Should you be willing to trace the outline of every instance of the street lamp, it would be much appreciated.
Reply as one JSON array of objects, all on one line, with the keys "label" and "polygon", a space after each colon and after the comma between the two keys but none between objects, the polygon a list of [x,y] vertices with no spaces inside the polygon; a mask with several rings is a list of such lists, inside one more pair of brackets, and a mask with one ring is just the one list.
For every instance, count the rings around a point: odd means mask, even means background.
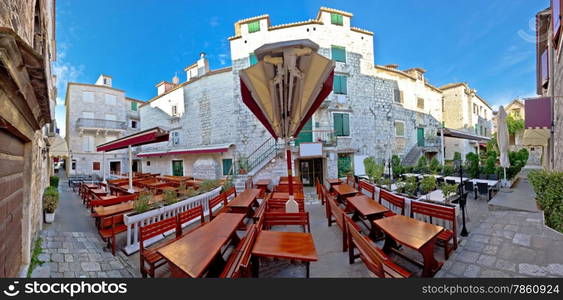
[{"label": "street lamp", "polygon": [[461,159],[457,159],[455,160],[454,161],[454,166],[458,168],[459,170],[460,181],[459,188],[459,204],[461,208],[462,212],[462,230],[460,235],[464,237],[468,236],[468,232],[466,228],[465,215],[465,209],[467,197],[467,194],[463,192],[463,164]]}]

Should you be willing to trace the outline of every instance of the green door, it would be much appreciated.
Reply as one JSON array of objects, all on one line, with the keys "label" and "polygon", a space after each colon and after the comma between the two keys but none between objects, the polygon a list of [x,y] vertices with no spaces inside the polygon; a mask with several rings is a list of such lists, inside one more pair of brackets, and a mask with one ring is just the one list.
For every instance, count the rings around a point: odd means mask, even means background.
[{"label": "green door", "polygon": [[183,161],[181,160],[173,160],[172,163],[172,175],[175,176],[182,176],[184,175],[183,170]]},{"label": "green door", "polygon": [[295,145],[299,145],[301,143],[308,143],[313,142],[312,122],[311,118],[303,127],[302,129],[295,140]]},{"label": "green door", "polygon": [[417,142],[418,146],[422,146],[421,147],[425,146],[424,129],[425,128],[417,128]]},{"label": "green door", "polygon": [[353,171],[352,166],[352,164],[351,155],[347,154],[339,154],[337,163],[338,171],[338,177],[340,178],[344,177],[348,174]]}]

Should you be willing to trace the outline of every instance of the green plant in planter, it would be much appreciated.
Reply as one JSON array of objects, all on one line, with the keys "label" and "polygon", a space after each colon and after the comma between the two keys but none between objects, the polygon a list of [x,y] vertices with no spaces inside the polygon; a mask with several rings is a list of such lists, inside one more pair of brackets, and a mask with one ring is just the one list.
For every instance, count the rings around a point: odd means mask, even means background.
[{"label": "green plant in planter", "polygon": [[427,160],[425,156],[421,156],[418,161],[417,164],[416,168],[418,172],[423,173],[421,174],[426,174],[428,171],[428,164]]},{"label": "green plant in planter", "polygon": [[469,175],[474,178],[477,178],[479,174],[479,156],[473,152],[469,152],[466,156],[466,161]]},{"label": "green plant in planter", "polygon": [[149,192],[145,192],[140,194],[138,198],[134,202],[134,211],[137,213],[142,213],[148,211],[151,207],[150,208],[150,203],[153,197],[153,194]]},{"label": "green plant in planter", "polygon": [[219,180],[204,180],[200,185],[198,190],[202,193],[208,192],[220,186],[221,186],[221,184]]},{"label": "green plant in planter", "polygon": [[45,189],[43,197],[44,207],[45,212],[50,213],[54,213],[57,207],[58,207],[59,199],[59,193],[56,187],[50,186]]},{"label": "green plant in planter", "polygon": [[189,187],[186,192],[186,195],[188,198],[196,196],[200,194],[200,192],[199,192],[192,187]]},{"label": "green plant in planter", "polygon": [[176,203],[178,200],[177,196],[177,192],[173,190],[165,190],[164,193],[164,204],[166,205],[170,205]]},{"label": "green plant in planter", "polygon": [[225,180],[225,181],[222,187],[222,192],[224,192],[228,190],[232,187],[233,187],[233,184],[232,179],[228,178],[230,179]]},{"label": "green plant in planter", "polygon": [[413,197],[417,196],[415,195],[417,188],[417,183],[415,177],[408,177],[404,183],[403,186],[403,193],[405,193],[412,197]]},{"label": "green plant in planter", "polygon": [[385,178],[381,181],[381,185],[384,186],[386,186],[389,191],[393,190],[392,189],[392,182],[390,178]]},{"label": "green plant in planter", "polygon": [[437,174],[441,171],[442,167],[439,162],[437,158],[435,157],[433,157],[430,162],[429,166],[429,170],[433,173],[431,174]]},{"label": "green plant in planter", "polygon": [[53,187],[58,188],[59,184],[59,177],[55,176],[51,176],[50,179],[50,186]]},{"label": "green plant in planter", "polygon": [[395,177],[399,175],[403,174],[403,167],[401,164],[401,160],[399,156],[397,155],[393,155],[391,161],[392,167],[392,171]]},{"label": "green plant in planter", "polygon": [[180,195],[181,196],[186,196],[188,190],[186,185],[185,182],[183,182],[179,185],[178,192]]},{"label": "green plant in planter", "polygon": [[248,169],[249,167],[248,158],[244,156],[240,156],[238,159],[239,173],[241,174],[245,174],[249,171]]},{"label": "green plant in planter", "polygon": [[461,160],[462,157],[460,152],[455,152],[453,157],[453,161],[460,160]]},{"label": "green plant in planter", "polygon": [[371,182],[377,183],[380,179],[382,176],[384,172],[384,166],[380,164],[377,164],[374,158],[372,157],[368,157],[364,159],[364,166],[366,174]]},{"label": "green plant in planter", "polygon": [[454,172],[454,167],[450,165],[445,165],[443,168],[443,172],[444,176],[451,176]]},{"label": "green plant in planter", "polygon": [[445,183],[441,185],[440,189],[441,189],[445,199],[449,199],[448,198],[456,193],[457,193],[458,187],[456,184],[449,184]]},{"label": "green plant in planter", "polygon": [[395,181],[396,188],[396,192],[400,193],[404,193],[404,186],[405,182],[401,179],[400,178]]},{"label": "green plant in planter", "polygon": [[427,176],[422,179],[420,185],[421,192],[424,194],[427,194],[436,189],[436,178],[433,176]]}]

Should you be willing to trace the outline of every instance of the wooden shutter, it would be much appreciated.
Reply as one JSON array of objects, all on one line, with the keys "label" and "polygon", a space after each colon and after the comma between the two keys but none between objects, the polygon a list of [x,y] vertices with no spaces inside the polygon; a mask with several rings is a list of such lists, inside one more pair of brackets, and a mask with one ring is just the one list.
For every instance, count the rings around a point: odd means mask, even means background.
[{"label": "wooden shutter", "polygon": [[551,0],[552,16],[553,31],[554,37],[553,35],[555,49],[556,47],[557,49],[559,37],[561,29],[561,20],[562,4],[563,0]]},{"label": "wooden shutter", "polygon": [[93,162],[93,171],[99,171],[100,169],[100,162]]},{"label": "wooden shutter", "polygon": [[131,110],[133,111],[137,111],[138,106],[136,105],[138,105],[137,102],[131,102]]},{"label": "wooden shutter", "polygon": [[342,114],[342,130],[343,136],[349,136],[350,134],[350,133],[349,114]]},{"label": "wooden shutter", "polygon": [[333,89],[334,93],[339,94],[341,93],[341,76],[337,75],[334,76],[333,85]]},{"label": "wooden shutter", "polygon": [[250,65],[254,65],[258,63],[256,55],[253,53],[252,52],[249,56],[249,61]]},{"label": "wooden shutter", "polygon": [[347,94],[347,77],[345,76],[341,76],[341,94]]},{"label": "wooden shutter", "polygon": [[334,113],[333,116],[333,123],[334,129],[336,136],[342,136],[343,134],[343,129],[342,131],[343,126],[342,125],[343,119],[342,115],[344,115],[339,113]]},{"label": "wooden shutter", "polygon": [[343,25],[343,16],[339,14],[333,13],[331,13],[331,24],[338,25]]},{"label": "wooden shutter", "polygon": [[258,20],[259,21],[255,21],[248,24],[248,29],[249,33],[252,33],[260,31],[260,21]]},{"label": "wooden shutter", "polygon": [[332,54],[332,59],[338,62],[346,62],[346,51],[344,47],[336,46],[332,46],[331,52]]}]

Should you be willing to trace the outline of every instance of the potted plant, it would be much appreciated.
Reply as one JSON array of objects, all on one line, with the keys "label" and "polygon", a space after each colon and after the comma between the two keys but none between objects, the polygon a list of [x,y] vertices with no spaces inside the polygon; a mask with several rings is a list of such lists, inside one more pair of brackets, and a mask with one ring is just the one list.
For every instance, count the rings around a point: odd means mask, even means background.
[{"label": "potted plant", "polygon": [[456,184],[448,184],[444,183],[446,184],[442,184],[440,188],[441,188],[443,194],[446,201],[446,202],[450,202],[452,199],[449,198],[456,194],[458,187]]},{"label": "potted plant", "polygon": [[153,197],[153,194],[149,192],[145,192],[140,194],[138,198],[134,202],[134,207],[133,207],[136,214],[139,214],[148,211],[151,207],[150,208],[150,203]]},{"label": "potted plant", "polygon": [[45,190],[43,197],[44,206],[45,220],[46,223],[51,223],[54,221],[56,208],[58,207],[59,198],[59,194],[58,189],[52,186],[48,186]]},{"label": "potted plant", "polygon": [[409,197],[414,198],[412,197],[416,197],[417,184],[416,179],[415,177],[408,177],[404,183],[402,189],[405,194]]},{"label": "potted plant", "polygon": [[239,170],[239,174],[243,175],[246,174],[247,174],[248,168],[248,160],[246,157],[240,156],[238,160]]},{"label": "potted plant", "polygon": [[178,200],[177,196],[177,192],[173,190],[165,190],[164,193],[164,205],[167,206],[176,203]]},{"label": "potted plant", "polygon": [[429,200],[429,193],[434,190],[436,189],[436,178],[433,176],[426,176],[421,180],[420,187],[422,193],[426,195],[426,199]]},{"label": "potted plant", "polygon": [[379,180],[382,176],[384,172],[384,166],[376,163],[375,159],[372,157],[366,157],[363,162],[366,174],[371,182],[375,183],[377,184]]}]

